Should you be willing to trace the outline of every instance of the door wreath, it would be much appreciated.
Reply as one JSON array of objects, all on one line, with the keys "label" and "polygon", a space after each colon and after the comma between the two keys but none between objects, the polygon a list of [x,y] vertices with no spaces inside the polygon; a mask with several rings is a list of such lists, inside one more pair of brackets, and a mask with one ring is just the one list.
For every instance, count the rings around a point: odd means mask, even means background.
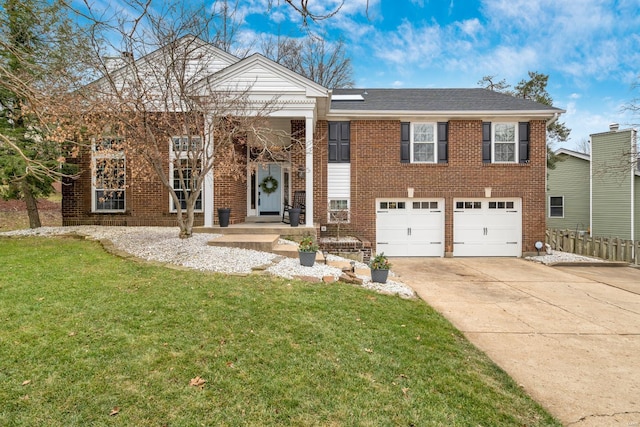
[{"label": "door wreath", "polygon": [[269,175],[270,176],[265,177],[262,182],[261,181],[260,187],[262,191],[263,192],[268,195],[276,191],[278,187],[278,182],[274,177]]}]

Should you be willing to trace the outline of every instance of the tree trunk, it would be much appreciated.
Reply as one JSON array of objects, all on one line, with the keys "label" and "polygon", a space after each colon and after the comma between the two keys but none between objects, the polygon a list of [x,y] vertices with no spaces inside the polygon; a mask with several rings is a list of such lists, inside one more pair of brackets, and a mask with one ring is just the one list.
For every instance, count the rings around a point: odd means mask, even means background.
[{"label": "tree trunk", "polygon": [[26,203],[27,211],[29,219],[30,228],[37,228],[41,227],[41,223],[40,219],[36,200],[27,181],[22,181],[21,190],[23,194],[24,199]]}]

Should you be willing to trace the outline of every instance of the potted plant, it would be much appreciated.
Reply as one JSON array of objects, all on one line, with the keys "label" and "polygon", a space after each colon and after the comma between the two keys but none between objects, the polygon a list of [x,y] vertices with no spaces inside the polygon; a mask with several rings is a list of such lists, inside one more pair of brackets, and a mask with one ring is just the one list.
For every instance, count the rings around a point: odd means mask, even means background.
[{"label": "potted plant", "polygon": [[300,265],[310,267],[314,265],[316,257],[316,253],[318,249],[318,245],[316,244],[311,236],[304,236],[299,245],[299,255]]},{"label": "potted plant", "polygon": [[378,254],[370,260],[369,265],[371,272],[371,278],[373,282],[386,283],[391,265],[387,257],[383,253]]}]

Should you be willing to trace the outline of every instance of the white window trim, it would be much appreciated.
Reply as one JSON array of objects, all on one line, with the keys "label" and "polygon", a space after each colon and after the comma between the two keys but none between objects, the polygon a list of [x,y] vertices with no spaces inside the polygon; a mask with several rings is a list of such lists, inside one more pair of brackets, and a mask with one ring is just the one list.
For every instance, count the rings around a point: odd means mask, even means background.
[{"label": "white window trim", "polygon": [[[126,186],[127,188],[126,180],[127,166],[126,157],[124,152],[110,152],[96,151],[96,138],[92,139],[91,152],[91,199],[92,197],[91,208],[92,213],[121,213],[126,211]],[[124,194],[124,209],[98,209],[98,199],[95,194],[99,190],[96,186],[97,170],[96,159],[119,159],[124,159],[124,167],[125,171],[123,188],[121,190]],[[119,137],[114,137],[111,139],[124,139]],[[105,190],[102,187],[101,190]]]},{"label": "white window trim", "polygon": [[[548,201],[549,203],[548,218],[556,219],[565,217],[564,213],[565,211],[565,203],[564,196],[549,196],[549,200]],[[552,209],[551,200],[553,198],[561,198],[562,202],[562,215],[560,216],[552,216],[551,213],[551,207]],[[556,207],[560,207],[558,206],[553,206]]]},{"label": "white window trim", "polygon": [[[491,122],[491,155],[492,163],[497,163],[508,164],[519,163],[519,122]],[[508,144],[504,142],[495,142],[495,131],[497,125],[514,125],[514,161],[497,161],[496,158],[496,149],[495,151],[496,144]]]},{"label": "white window trim", "polygon": [[[174,161],[179,158],[180,159],[188,159],[191,152],[190,150],[182,151],[177,155],[174,150],[174,138],[200,138],[202,144],[203,138],[199,135],[175,135],[170,138],[169,143],[170,156],[169,169],[169,176],[171,187],[175,189],[173,186],[174,184]],[[200,194],[201,200],[201,209],[194,209],[194,212],[199,213],[204,212],[205,200],[204,189],[205,188],[201,188]],[[173,198],[170,195],[169,200],[169,212],[173,213],[177,213],[177,208],[174,204]]]},{"label": "white window trim", "polygon": [[[438,159],[438,124],[435,122],[410,122],[410,163],[427,164],[432,164],[437,163]],[[414,125],[420,125],[424,124],[433,126],[433,142],[418,142],[418,144],[433,144],[434,148],[434,155],[432,161],[416,161],[414,158]]]},{"label": "white window trim", "polygon": [[[350,223],[350,213],[351,215],[350,198],[333,197],[328,199],[327,206],[329,207],[328,214],[328,223],[333,224],[341,223],[342,224],[346,223]],[[337,212],[343,211],[343,209],[337,210],[331,210],[331,201],[346,201],[347,203],[346,214],[347,212],[347,217],[346,221],[338,221],[332,218],[332,213]]]}]

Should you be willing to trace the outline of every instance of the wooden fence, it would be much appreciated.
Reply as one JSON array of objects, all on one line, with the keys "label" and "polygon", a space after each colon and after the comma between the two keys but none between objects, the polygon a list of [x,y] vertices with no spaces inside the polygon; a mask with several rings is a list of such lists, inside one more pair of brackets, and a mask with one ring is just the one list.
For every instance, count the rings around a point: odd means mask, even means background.
[{"label": "wooden fence", "polygon": [[627,262],[633,264],[640,265],[640,241],[626,240],[618,238],[590,237],[587,233],[568,230],[552,229],[546,230],[546,243],[550,245],[552,249],[581,255],[601,258],[606,260]]}]

